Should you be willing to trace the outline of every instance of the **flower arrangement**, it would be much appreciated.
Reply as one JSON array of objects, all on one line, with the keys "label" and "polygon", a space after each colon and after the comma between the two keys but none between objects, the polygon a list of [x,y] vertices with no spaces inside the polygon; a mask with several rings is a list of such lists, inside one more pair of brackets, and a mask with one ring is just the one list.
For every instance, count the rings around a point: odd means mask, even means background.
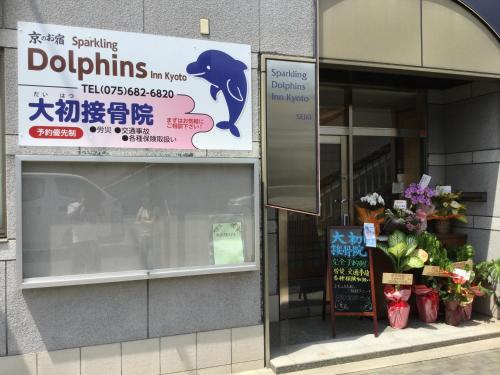
[{"label": "flower arrangement", "polygon": [[426,230],[427,226],[427,209],[430,209],[430,205],[422,208],[418,208],[415,212],[409,209],[387,209],[384,214],[385,218],[385,224],[384,228],[387,233],[391,233],[396,230],[401,230],[409,234],[419,234]]},{"label": "flower arrangement", "polygon": [[377,241],[377,248],[383,251],[390,259],[394,267],[395,273],[400,273],[415,268],[422,268],[427,260],[429,255],[423,250],[418,248],[418,240],[416,236],[412,235],[408,235],[399,230],[397,230],[388,237],[388,243]]},{"label": "flower arrangement", "polygon": [[[384,252],[390,259],[397,274],[415,268],[422,268],[429,255],[423,250],[418,248],[418,240],[416,236],[406,234],[399,230],[395,230],[388,238],[388,243],[377,241],[377,248]],[[391,327],[396,328],[405,328],[407,324],[410,310],[410,306],[407,302],[411,294],[411,287],[406,285],[384,285],[384,292],[387,302],[388,316]]]},{"label": "flower arrangement", "polygon": [[380,217],[384,210],[385,203],[383,198],[379,193],[374,192],[366,195],[360,198],[359,202],[355,203],[355,207],[357,214],[357,219],[359,224],[363,226],[363,223],[373,223],[375,228],[375,233],[378,237],[380,230],[380,225],[384,220],[383,215]]},{"label": "flower arrangement", "polygon": [[435,207],[435,213],[430,216],[429,220],[442,220],[455,219],[462,222],[466,223],[467,222],[465,214],[466,210],[466,206],[459,202],[461,196],[461,192],[453,192],[449,193],[442,193],[438,195],[432,196],[432,202]]},{"label": "flower arrangement", "polygon": [[436,194],[435,189],[428,187],[423,188],[418,184],[412,182],[404,192],[404,197],[410,200],[412,205],[421,205],[430,206],[432,203],[432,199]]},{"label": "flower arrangement", "polygon": [[360,198],[358,205],[360,207],[371,210],[376,210],[384,207],[385,203],[383,197],[379,194],[375,192],[366,195]]}]

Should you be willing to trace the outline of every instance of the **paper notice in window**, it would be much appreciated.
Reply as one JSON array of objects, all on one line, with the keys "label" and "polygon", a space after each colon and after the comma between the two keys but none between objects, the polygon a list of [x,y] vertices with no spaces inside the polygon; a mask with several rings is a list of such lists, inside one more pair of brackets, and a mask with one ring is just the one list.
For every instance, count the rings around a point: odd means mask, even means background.
[{"label": "paper notice in window", "polygon": [[242,234],[242,226],[241,222],[231,222],[229,223],[217,223],[213,224],[213,238],[214,262],[216,265],[239,264],[244,262]]}]

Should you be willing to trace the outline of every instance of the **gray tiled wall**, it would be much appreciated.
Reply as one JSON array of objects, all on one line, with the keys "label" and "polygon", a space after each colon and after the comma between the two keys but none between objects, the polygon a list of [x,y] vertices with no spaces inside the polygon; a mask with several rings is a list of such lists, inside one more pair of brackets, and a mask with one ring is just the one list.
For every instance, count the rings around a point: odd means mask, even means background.
[{"label": "gray tiled wall", "polygon": [[[147,281],[20,291],[15,273],[15,239],[16,235],[14,154],[112,155],[117,156],[170,156],[203,157],[207,156],[260,157],[260,122],[258,54],[262,52],[273,52],[312,57],[314,51],[313,0],[223,0],[219,1],[203,0],[121,0],[100,1],[94,0],[5,0],[0,3],[0,18],[4,28],[17,29],[17,21],[27,21],[205,39],[250,44],[252,49],[253,133],[253,150],[249,152],[225,152],[197,150],[193,152],[151,150],[21,147],[17,146],[17,49],[6,47],[4,59],[5,69],[6,113],[5,120],[7,202],[8,244],[0,244],[0,355],[8,354],[20,353],[48,349],[53,350],[88,345],[92,345],[181,333],[228,328],[262,323],[262,277],[260,272],[255,272],[150,281],[149,298]],[[200,36],[199,31],[199,18],[210,18],[211,36]],[[6,283],[8,289],[1,293]]]},{"label": "gray tiled wall", "polygon": [[[444,183],[451,184],[454,190],[469,192],[487,192],[487,202],[467,202],[469,222],[465,225],[459,224],[456,230],[468,234],[468,240],[476,247],[476,261],[500,257],[500,176],[500,84],[493,82],[476,82],[446,90],[430,93],[428,111],[429,137],[429,170],[435,183]],[[482,301],[475,306],[479,311],[487,312],[495,309],[491,301]]]}]

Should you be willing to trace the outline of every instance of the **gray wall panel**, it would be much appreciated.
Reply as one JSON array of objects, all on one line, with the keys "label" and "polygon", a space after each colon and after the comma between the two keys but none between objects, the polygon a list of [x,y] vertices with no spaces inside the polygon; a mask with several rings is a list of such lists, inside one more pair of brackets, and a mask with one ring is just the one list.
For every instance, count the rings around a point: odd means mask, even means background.
[{"label": "gray wall panel", "polygon": [[21,291],[18,286],[14,260],[7,263],[7,304],[8,350],[9,355],[44,350],[53,350],[147,338],[147,294],[145,281],[94,285],[27,290]]},{"label": "gray wall panel", "polygon": [[166,336],[201,331],[214,330],[235,327],[262,324],[260,272],[245,272],[241,273],[151,280],[149,294],[149,311],[150,337]]},{"label": "gray wall panel", "polygon": [[4,0],[4,27],[9,28],[17,28],[17,21],[48,23],[75,26],[128,31],[143,31],[143,25],[142,0],[130,0],[126,1],[114,0],[100,1],[102,0],[67,0],[63,1],[53,0]]},{"label": "gray wall panel", "polygon": [[0,261],[0,356],[5,355],[6,353],[6,328],[5,324],[6,320],[5,318],[6,312],[5,287],[5,277],[6,277],[5,273],[6,261]]},{"label": "gray wall panel", "polygon": [[18,85],[17,76],[17,49],[6,48],[4,51],[4,68],[5,72],[4,76],[5,94],[5,134],[18,134],[18,98],[17,83]]},{"label": "gray wall panel", "polygon": [[500,92],[490,94],[459,101],[446,105],[444,111],[446,142],[446,153],[450,153],[474,150],[489,149],[500,148]]},{"label": "gray wall panel", "polygon": [[[208,39],[216,41],[250,44],[253,51],[259,51],[259,2],[255,0],[226,0],[210,1],[188,0],[173,0],[169,1],[157,0],[145,0],[144,5],[144,18],[145,32],[164,35],[192,38]],[[199,18],[208,18],[210,22],[210,36],[200,35]]]},{"label": "gray wall panel", "polygon": [[460,191],[487,192],[488,197],[487,202],[467,202],[467,213],[470,215],[495,216],[500,217],[500,185],[498,182],[500,177],[499,172],[499,163],[489,163],[487,164],[480,164],[449,166],[446,167],[446,175],[447,183],[452,185],[453,189]]},{"label": "gray wall panel", "polygon": [[314,0],[261,0],[260,5],[260,48],[261,52],[271,52],[275,53],[313,57],[314,51],[314,36],[315,32],[314,17]]}]

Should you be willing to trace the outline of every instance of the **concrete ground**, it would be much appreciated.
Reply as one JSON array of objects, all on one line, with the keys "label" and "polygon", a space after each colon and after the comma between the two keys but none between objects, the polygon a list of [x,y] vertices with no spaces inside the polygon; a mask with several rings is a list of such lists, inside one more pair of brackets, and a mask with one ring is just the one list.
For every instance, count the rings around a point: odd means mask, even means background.
[{"label": "concrete ground", "polygon": [[[291,375],[338,375],[342,374],[359,375],[375,374],[392,375],[452,374],[469,375],[487,375],[500,373],[500,338],[488,339],[415,352],[348,363],[287,373]],[[239,375],[270,375],[274,374],[271,368],[241,373]]]},{"label": "concrete ground", "polygon": [[414,352],[424,353],[428,350],[439,350],[447,347],[474,341],[483,340],[500,337],[500,321],[476,314],[475,319],[461,323],[456,327],[440,323],[425,324],[416,319],[412,319],[406,329],[394,329],[388,326],[386,321],[380,321],[379,328],[380,333],[379,337],[374,337],[371,319],[348,318],[338,319],[336,339],[331,337],[329,322],[316,318],[309,318],[303,321],[296,319],[281,322],[279,327],[271,326],[271,335],[274,339],[271,346],[271,368],[278,373],[284,373],[321,367],[345,364],[350,369],[353,365],[372,359],[380,359],[382,364],[399,355]]}]

